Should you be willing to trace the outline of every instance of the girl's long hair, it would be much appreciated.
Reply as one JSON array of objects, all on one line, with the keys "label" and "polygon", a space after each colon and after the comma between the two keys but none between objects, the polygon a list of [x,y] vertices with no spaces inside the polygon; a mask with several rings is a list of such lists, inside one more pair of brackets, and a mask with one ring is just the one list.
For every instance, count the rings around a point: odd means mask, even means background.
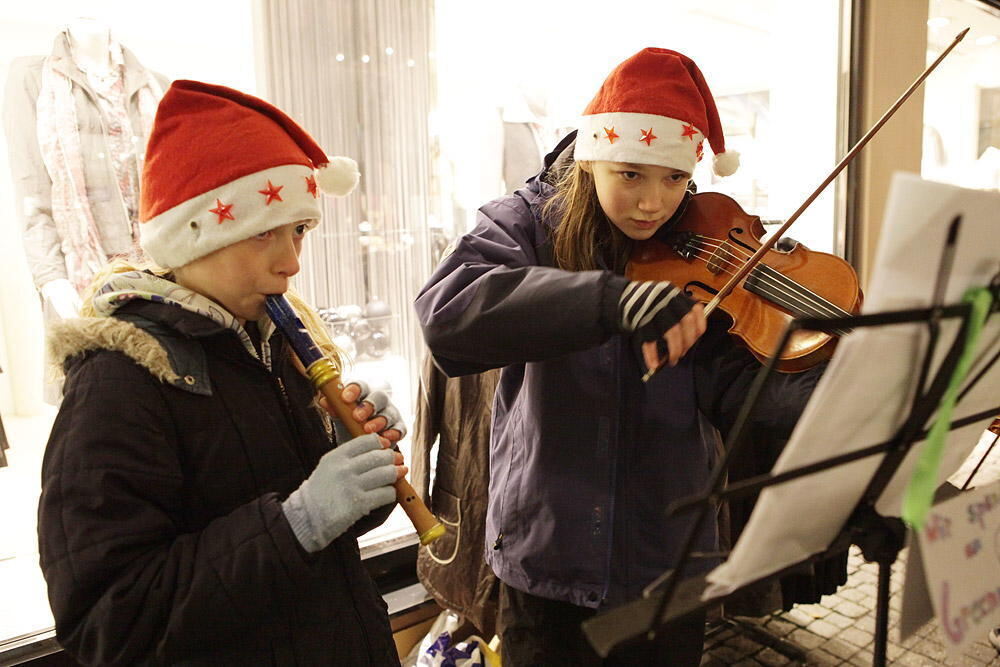
[{"label": "girl's long hair", "polygon": [[[293,289],[289,288],[284,295],[300,318],[313,341],[322,353],[334,363],[338,371],[342,371],[347,360],[344,352],[333,343],[325,325],[317,312],[302,299]],[[80,312],[81,317],[96,317],[97,313],[93,306],[93,299],[99,289],[115,274],[137,271],[146,271],[162,278],[171,279],[171,272],[146,261],[131,261],[118,258],[111,261],[99,270],[88,285],[81,296],[82,304]]]},{"label": "girl's long hair", "polygon": [[575,161],[559,175],[555,186],[556,192],[544,205],[543,216],[557,222],[552,234],[553,250],[557,267],[568,271],[582,271],[600,268],[600,259],[604,259],[611,269],[623,266],[630,247],[630,240],[607,219],[599,202],[593,175],[583,169],[580,163]]}]

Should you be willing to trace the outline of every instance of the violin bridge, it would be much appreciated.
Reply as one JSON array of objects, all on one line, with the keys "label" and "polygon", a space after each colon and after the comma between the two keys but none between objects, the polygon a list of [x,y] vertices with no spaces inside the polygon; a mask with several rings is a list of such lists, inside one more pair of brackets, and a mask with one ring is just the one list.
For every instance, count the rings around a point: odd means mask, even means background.
[{"label": "violin bridge", "polygon": [[737,257],[731,249],[732,245],[730,241],[726,240],[719,244],[719,245],[712,254],[707,263],[707,269],[713,274],[719,274],[728,267],[732,267]]}]

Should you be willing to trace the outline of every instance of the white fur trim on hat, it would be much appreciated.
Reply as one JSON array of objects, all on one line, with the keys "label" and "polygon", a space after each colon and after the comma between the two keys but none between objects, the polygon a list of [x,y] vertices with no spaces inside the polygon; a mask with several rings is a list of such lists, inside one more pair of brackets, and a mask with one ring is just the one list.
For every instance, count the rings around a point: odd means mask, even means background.
[{"label": "white fur trim on hat", "polygon": [[324,193],[340,197],[350,194],[358,184],[360,177],[357,163],[352,158],[341,156],[331,157],[328,164],[317,168],[315,176],[317,184]]},{"label": "white fur trim on hat", "polygon": [[180,267],[219,249],[283,225],[302,220],[319,220],[321,213],[313,170],[306,166],[293,164],[274,167],[241,177],[188,200],[140,224],[140,246],[158,266],[169,269]]},{"label": "white fur trim on hat", "polygon": [[593,160],[658,165],[692,173],[698,161],[699,147],[705,138],[704,133],[687,122],[653,114],[621,112],[612,112],[582,116],[579,123],[574,156],[577,161]]}]

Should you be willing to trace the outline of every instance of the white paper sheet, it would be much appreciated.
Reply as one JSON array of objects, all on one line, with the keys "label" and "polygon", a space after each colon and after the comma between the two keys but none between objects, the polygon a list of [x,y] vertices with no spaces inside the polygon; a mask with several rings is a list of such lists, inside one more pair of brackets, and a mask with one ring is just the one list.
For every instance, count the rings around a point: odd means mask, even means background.
[{"label": "white paper sheet", "polygon": [[[892,185],[875,270],[864,304],[863,313],[930,307],[949,224],[958,215],[962,216],[957,246],[944,303],[958,303],[967,287],[987,285],[1000,268],[1000,193],[970,190],[924,181],[913,175],[897,174]],[[927,325],[908,324],[860,329],[844,337],[773,471],[777,473],[890,440],[909,412],[927,339]],[[837,535],[869,483],[883,456],[878,455],[763,490],[745,529],[726,562],[709,573],[705,599],[721,596],[824,550]],[[956,430],[949,435],[941,468],[941,481],[957,469],[976,444],[992,417]],[[995,366],[955,408],[953,420],[991,409],[1000,403],[1000,368]],[[899,516],[902,495],[921,447],[915,445],[875,507],[882,515]],[[982,331],[977,359],[967,377],[972,378],[1000,348],[1000,316],[992,315]],[[956,334],[959,320],[943,321],[933,371]]]},{"label": "white paper sheet", "polygon": [[916,541],[911,538],[900,623],[901,638],[905,639],[927,615],[926,605],[928,600],[933,602],[933,611],[939,620],[939,634],[948,656],[956,664],[960,663],[963,655],[975,641],[985,641],[989,631],[1000,624],[1000,489],[1000,482],[994,482],[945,501],[932,509],[922,530],[916,532]]}]

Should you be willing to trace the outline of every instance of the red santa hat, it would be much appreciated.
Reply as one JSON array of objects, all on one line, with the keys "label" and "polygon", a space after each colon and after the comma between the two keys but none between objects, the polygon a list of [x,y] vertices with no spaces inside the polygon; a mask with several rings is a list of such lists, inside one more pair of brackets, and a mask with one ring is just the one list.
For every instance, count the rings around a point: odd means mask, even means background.
[{"label": "red santa hat", "polygon": [[143,169],[140,208],[140,244],[152,260],[164,268],[177,268],[221,248],[291,222],[320,219],[321,211],[318,199],[320,191],[342,197],[352,191],[360,178],[355,161],[345,157],[328,158],[314,140],[294,121],[270,103],[230,88],[195,81],[175,80],[160,101],[147,147]]},{"label": "red santa hat", "polygon": [[646,48],[620,64],[607,78],[580,120],[575,147],[575,159],[660,165],[692,173],[702,154],[703,142],[706,138],[714,154],[713,168],[716,174],[725,177],[735,172],[739,165],[738,153],[726,151],[724,137],[714,98],[697,65],[682,53],[660,48]]}]

